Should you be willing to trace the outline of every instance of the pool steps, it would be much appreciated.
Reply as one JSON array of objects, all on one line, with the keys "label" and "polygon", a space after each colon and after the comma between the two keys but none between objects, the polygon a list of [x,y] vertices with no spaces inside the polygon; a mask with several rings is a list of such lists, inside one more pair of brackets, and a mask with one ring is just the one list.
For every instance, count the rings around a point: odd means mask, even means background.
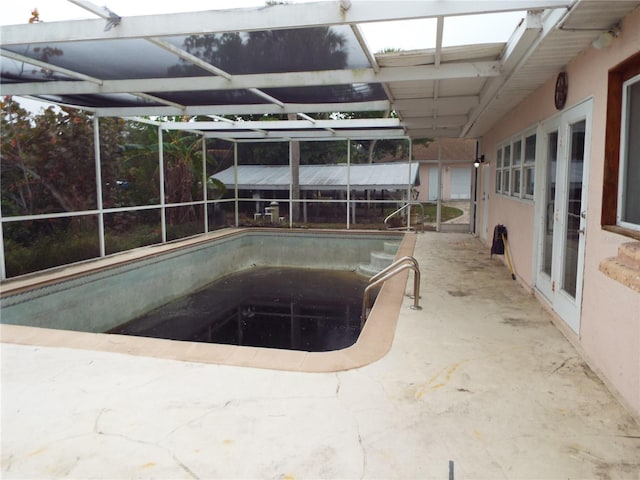
[{"label": "pool steps", "polygon": [[400,244],[399,242],[384,241],[384,251],[374,251],[370,252],[370,264],[362,264],[357,267],[356,272],[364,276],[370,277],[378,273],[393,263]]}]

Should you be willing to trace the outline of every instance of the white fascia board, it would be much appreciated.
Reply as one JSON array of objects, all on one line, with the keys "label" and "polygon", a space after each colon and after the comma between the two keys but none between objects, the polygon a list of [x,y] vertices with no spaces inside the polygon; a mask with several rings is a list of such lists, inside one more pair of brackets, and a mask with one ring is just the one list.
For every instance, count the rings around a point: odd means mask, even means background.
[{"label": "white fascia board", "polygon": [[400,120],[396,118],[372,119],[321,120],[312,122],[307,120],[261,121],[239,121],[232,124],[224,122],[197,121],[195,122],[162,122],[162,128],[166,130],[182,130],[188,128],[196,128],[202,130],[266,130],[264,131],[277,130],[325,129],[374,128],[391,128],[400,126]]},{"label": "white fascia board", "polygon": [[265,104],[237,105],[189,106],[184,109],[160,106],[154,107],[127,107],[99,108],[95,109],[96,115],[103,117],[127,117],[140,115],[159,116],[186,115],[190,116],[205,115],[258,115],[296,113],[301,112],[323,113],[369,111],[384,111],[390,108],[390,103],[385,100],[370,102],[335,103],[319,104],[285,104],[284,108],[275,105]]},{"label": "white fascia board", "polygon": [[216,76],[173,78],[138,79],[116,80],[105,80],[100,86],[90,82],[74,81],[29,82],[3,85],[4,95],[66,95],[123,93],[136,92],[154,92],[224,90],[263,88],[300,87],[319,85],[338,85],[368,83],[385,83],[424,80],[489,77],[500,75],[500,62],[494,61],[444,64],[437,68],[433,66],[401,67],[389,67],[380,69],[377,73],[372,69],[350,70],[337,70],[241,75],[233,76],[232,81]]},{"label": "white fascia board", "polygon": [[526,0],[516,1],[494,0],[400,0],[390,1],[360,0],[351,2],[351,7],[344,11],[339,1],[267,6],[259,8],[220,10],[123,17],[119,25],[105,32],[105,19],[79,20],[8,26],[2,26],[2,41],[4,45],[45,43],[109,39],[120,39],[248,31],[284,29],[334,25],[467,15],[501,12],[569,7],[574,0]]}]

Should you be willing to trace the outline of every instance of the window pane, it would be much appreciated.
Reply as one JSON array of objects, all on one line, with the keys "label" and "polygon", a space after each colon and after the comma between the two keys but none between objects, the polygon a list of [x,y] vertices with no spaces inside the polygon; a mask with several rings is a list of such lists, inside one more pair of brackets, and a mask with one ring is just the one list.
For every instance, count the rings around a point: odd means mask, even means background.
[{"label": "window pane", "polygon": [[504,167],[509,167],[511,163],[511,147],[512,146],[508,145],[504,147],[504,154],[503,163]]},{"label": "window pane", "polygon": [[526,138],[525,143],[525,163],[535,163],[536,143],[536,136],[535,134]]},{"label": "window pane", "polygon": [[562,288],[574,298],[576,293],[580,220],[582,193],[582,185],[584,161],[585,137],[586,122],[582,121],[571,125],[571,138],[569,162],[569,177],[567,182],[568,200],[566,219],[564,267]]},{"label": "window pane", "polygon": [[496,192],[499,193],[502,191],[502,172],[501,170],[497,170],[496,173]]},{"label": "window pane", "polygon": [[515,169],[513,173],[512,195],[517,196],[519,196],[521,189],[521,170],[519,169]]},{"label": "window pane", "polygon": [[520,164],[521,162],[522,146],[522,142],[519,140],[513,144],[513,165],[515,166]]},{"label": "window pane", "polygon": [[533,167],[527,167],[525,170],[524,187],[524,191],[525,195],[533,197],[534,193],[534,187],[535,187],[534,183],[535,171]]},{"label": "window pane", "polygon": [[503,173],[503,186],[502,193],[507,194],[509,194],[510,188],[510,170],[506,169]]},{"label": "window pane", "polygon": [[558,132],[552,132],[548,134],[547,147],[547,180],[546,187],[545,218],[544,238],[542,246],[543,252],[542,256],[543,260],[542,271],[550,276],[553,259],[553,244],[554,226],[555,204],[556,180],[558,137]]},{"label": "window pane", "polygon": [[626,88],[627,98],[626,106],[625,131],[624,156],[622,170],[625,176],[621,182],[623,188],[621,206],[622,210],[621,221],[636,225],[640,225],[640,173],[640,135],[636,132],[640,132],[640,78]]},{"label": "window pane", "polygon": [[498,169],[502,168],[502,148],[498,149],[496,154],[497,166]]}]

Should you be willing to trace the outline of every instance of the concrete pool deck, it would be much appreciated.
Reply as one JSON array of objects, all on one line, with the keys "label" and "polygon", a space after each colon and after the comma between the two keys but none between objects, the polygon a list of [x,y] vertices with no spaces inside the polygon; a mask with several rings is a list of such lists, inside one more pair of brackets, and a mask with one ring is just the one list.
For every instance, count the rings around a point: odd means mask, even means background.
[{"label": "concrete pool deck", "polygon": [[2,352],[1,478],[261,478],[274,479],[329,478],[448,478],[452,462],[455,478],[640,478],[640,427],[558,330],[542,306],[512,278],[500,258],[490,258],[488,249],[468,234],[426,232],[417,236],[414,254],[422,269],[421,311],[409,310],[412,300],[404,298],[390,351],[378,361],[352,370],[326,373],[293,372],[163,359],[93,350],[7,343],[3,335]]}]

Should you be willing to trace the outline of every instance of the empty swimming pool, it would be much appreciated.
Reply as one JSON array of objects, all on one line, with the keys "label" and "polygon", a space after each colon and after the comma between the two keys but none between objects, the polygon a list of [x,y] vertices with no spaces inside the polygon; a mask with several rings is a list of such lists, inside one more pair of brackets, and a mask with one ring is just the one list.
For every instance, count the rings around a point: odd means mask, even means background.
[{"label": "empty swimming pool", "polygon": [[360,319],[363,291],[367,284],[366,278],[349,271],[290,268],[255,267],[222,278],[201,289],[114,329],[108,333],[126,334],[178,340],[252,346],[305,351],[330,351],[346,348],[356,341],[360,332]]},{"label": "empty swimming pool", "polygon": [[[180,298],[200,290],[215,280],[243,271],[265,268],[293,268],[353,271],[360,265],[369,263],[371,253],[385,249],[385,243],[400,243],[397,255],[412,255],[415,236],[392,232],[283,230],[279,229],[229,229],[169,244],[146,247],[133,251],[3,282],[0,296],[2,342],[99,350],[190,361],[305,371],[334,371],[358,367],[380,358],[390,349],[398,314],[405,294],[406,274],[397,275],[383,285],[366,323],[353,345],[328,351],[308,351],[248,346],[246,340],[241,347],[231,344],[168,340],[143,336],[104,334]],[[334,348],[326,345],[318,349]]]}]

